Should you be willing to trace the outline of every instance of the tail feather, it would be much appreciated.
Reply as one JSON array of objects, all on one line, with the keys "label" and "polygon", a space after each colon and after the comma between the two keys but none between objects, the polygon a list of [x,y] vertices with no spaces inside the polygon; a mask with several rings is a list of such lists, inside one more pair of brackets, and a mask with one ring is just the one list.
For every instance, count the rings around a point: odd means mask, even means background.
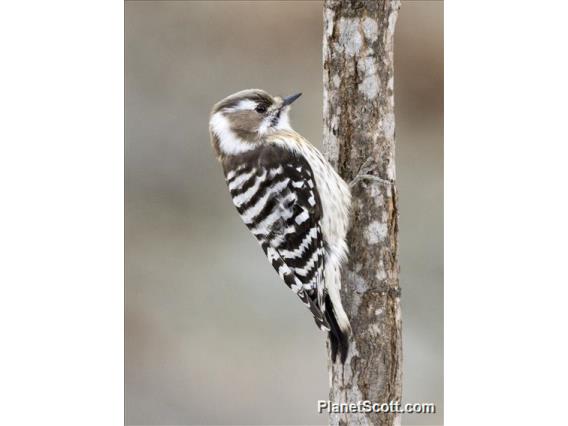
[{"label": "tail feather", "polygon": [[315,322],[318,327],[323,331],[330,331],[330,325],[328,324],[328,320],[326,316],[322,312],[319,308],[316,303],[304,290],[300,290],[297,294],[300,299],[308,308],[312,314]]},{"label": "tail feather", "polygon": [[326,293],[325,300],[325,316],[330,328],[328,335],[330,342],[332,363],[336,363],[337,355],[339,352],[341,364],[344,364],[346,360],[349,348],[349,336],[347,330],[342,330],[337,321],[334,311],[333,305],[329,296]]},{"label": "tail feather", "polygon": [[337,362],[336,361],[337,355],[339,348],[339,341],[335,334],[334,333],[330,331],[328,334],[329,342],[330,342],[331,354],[331,358],[333,363]]}]

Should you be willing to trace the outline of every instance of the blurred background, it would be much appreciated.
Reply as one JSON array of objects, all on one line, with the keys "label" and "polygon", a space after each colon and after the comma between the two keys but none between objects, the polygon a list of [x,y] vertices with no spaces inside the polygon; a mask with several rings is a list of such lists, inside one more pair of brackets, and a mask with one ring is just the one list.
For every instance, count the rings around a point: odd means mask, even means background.
[{"label": "blurred background", "polygon": [[[316,400],[328,398],[328,377],[324,335],[316,329],[308,312],[281,282],[232,206],[220,168],[209,144],[208,115],[213,103],[238,90],[257,87],[274,94],[304,93],[290,114],[294,128],[320,148],[322,128],[322,2],[270,2],[126,1],[125,6],[125,147],[126,151],[125,380],[125,418],[128,425],[327,424],[327,414],[317,414]],[[397,24],[395,44],[395,86],[398,189],[400,194],[400,255],[403,319],[403,402],[433,402],[438,406],[436,415],[403,415],[403,425],[442,425],[443,415],[443,2],[431,1],[403,1]]]}]

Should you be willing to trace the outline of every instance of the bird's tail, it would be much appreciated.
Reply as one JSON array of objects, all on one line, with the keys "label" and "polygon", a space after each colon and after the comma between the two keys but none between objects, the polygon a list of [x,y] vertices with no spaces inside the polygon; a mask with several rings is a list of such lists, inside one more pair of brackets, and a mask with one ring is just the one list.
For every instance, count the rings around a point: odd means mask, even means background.
[{"label": "bird's tail", "polygon": [[342,365],[346,361],[349,349],[349,341],[352,333],[349,320],[343,308],[340,294],[341,284],[341,275],[339,267],[337,263],[330,263],[326,269],[325,274],[326,292],[325,301],[325,309],[326,319],[330,326],[330,331],[329,335],[331,350],[332,362],[336,362],[337,354],[339,353]]},{"label": "bird's tail", "polygon": [[[335,312],[336,310],[331,300],[329,295],[325,295],[325,313],[326,319],[330,326],[330,330],[328,336],[330,342],[332,363],[335,363],[339,353],[341,363],[344,364],[346,360],[349,348],[349,340],[351,332],[350,327],[341,326],[338,322],[337,317]],[[343,310],[340,304],[339,308]]]}]

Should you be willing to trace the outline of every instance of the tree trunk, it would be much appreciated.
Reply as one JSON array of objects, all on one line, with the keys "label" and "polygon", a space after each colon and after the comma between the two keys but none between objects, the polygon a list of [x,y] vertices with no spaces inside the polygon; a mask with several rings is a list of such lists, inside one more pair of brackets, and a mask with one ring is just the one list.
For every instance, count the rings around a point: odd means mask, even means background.
[{"label": "tree trunk", "polygon": [[[342,299],[353,330],[348,357],[344,367],[339,363],[329,363],[330,377],[330,402],[335,403],[356,403],[364,401],[381,404],[401,400],[401,321],[398,252],[398,216],[395,180],[395,150],[393,78],[393,37],[400,0],[324,0],[324,34],[323,41],[324,125],[323,142],[325,155],[347,182],[351,182],[353,201],[350,230],[348,234],[349,259],[342,272]],[[400,425],[400,413],[330,413],[330,425]]]}]

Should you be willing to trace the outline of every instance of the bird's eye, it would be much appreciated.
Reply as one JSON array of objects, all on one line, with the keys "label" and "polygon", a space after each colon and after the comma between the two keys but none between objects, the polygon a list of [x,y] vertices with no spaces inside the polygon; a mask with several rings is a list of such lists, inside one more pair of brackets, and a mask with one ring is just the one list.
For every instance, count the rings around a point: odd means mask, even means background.
[{"label": "bird's eye", "polygon": [[264,105],[258,105],[255,109],[256,112],[261,113],[265,113],[267,111],[267,107]]}]

